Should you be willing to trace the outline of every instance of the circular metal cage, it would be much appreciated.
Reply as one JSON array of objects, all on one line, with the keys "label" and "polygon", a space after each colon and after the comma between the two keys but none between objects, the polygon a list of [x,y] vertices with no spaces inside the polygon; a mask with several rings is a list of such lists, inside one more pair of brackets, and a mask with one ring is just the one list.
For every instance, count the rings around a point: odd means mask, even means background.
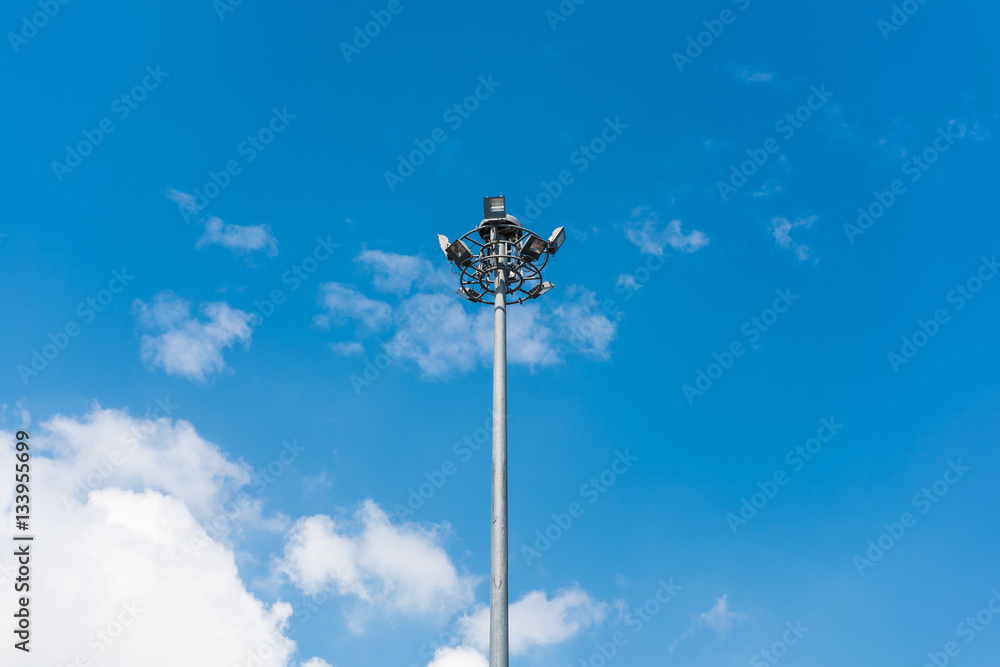
[{"label": "circular metal cage", "polygon": [[533,252],[531,246],[540,242],[545,246],[542,237],[523,227],[515,217],[508,214],[505,218],[484,219],[476,229],[465,234],[461,239],[471,251],[471,258],[453,264],[453,272],[460,276],[462,296],[473,302],[493,304],[495,287],[499,271],[505,271],[507,303],[520,303],[537,297],[541,293],[543,280],[541,273],[548,261],[550,253],[545,251]]}]

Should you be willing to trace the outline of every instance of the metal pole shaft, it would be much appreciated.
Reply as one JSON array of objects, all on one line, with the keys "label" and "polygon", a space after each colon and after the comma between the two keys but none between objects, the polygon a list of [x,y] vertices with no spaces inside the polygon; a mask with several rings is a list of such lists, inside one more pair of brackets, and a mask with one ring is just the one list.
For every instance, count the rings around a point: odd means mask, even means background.
[{"label": "metal pole shaft", "polygon": [[506,271],[499,269],[495,281],[495,295],[492,458],[492,514],[491,547],[490,630],[490,667],[508,667],[508,560],[507,501],[507,394],[506,371],[506,298],[507,282]]}]

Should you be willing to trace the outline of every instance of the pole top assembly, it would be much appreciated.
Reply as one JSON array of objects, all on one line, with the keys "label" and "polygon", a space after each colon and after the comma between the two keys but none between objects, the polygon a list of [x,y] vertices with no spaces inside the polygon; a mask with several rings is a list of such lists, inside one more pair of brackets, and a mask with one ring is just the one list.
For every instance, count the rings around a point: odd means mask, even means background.
[{"label": "pole top assembly", "polygon": [[523,227],[518,219],[505,211],[505,197],[484,197],[484,217],[476,228],[452,243],[445,235],[438,235],[440,247],[453,266],[453,271],[460,276],[460,288],[456,293],[472,302],[492,304],[498,270],[504,270],[506,279],[506,293],[510,303],[519,303],[539,297],[555,286],[543,280],[542,272],[550,257],[555,255],[565,240],[564,227],[559,227],[546,239]]}]

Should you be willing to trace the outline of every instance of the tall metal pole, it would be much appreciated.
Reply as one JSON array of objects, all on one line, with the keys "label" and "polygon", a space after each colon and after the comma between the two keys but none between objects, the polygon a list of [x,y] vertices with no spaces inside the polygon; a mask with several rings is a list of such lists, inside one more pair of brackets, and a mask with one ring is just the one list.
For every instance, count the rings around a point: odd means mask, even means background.
[{"label": "tall metal pole", "polygon": [[[492,449],[492,517],[491,542],[490,634],[490,667],[508,667],[508,556],[507,507],[507,393],[506,370],[506,303],[507,281],[506,271],[499,266],[507,262],[498,258],[495,284],[493,418]],[[509,254],[504,243],[496,246],[498,254]],[[493,230],[494,241],[498,232]]]},{"label": "tall metal pole", "polygon": [[505,198],[501,197],[484,197],[484,217],[477,227],[452,243],[445,235],[438,234],[438,244],[460,278],[459,295],[474,303],[489,304],[491,290],[494,304],[494,357],[493,396],[490,621],[489,667],[509,667],[508,568],[507,440],[507,385],[506,308],[509,293],[511,303],[518,304],[545,294],[555,286],[543,280],[542,272],[551,256],[555,255],[565,240],[564,228],[558,227],[547,240],[524,227],[515,217],[506,213]]}]

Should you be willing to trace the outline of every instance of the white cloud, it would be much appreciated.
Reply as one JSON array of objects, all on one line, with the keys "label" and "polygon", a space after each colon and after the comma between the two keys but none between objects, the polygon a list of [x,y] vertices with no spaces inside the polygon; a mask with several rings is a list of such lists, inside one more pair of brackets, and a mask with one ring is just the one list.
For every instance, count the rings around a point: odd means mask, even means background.
[{"label": "white cloud", "polygon": [[[32,566],[46,575],[32,595],[34,636],[60,636],[60,642],[33,642],[32,649],[38,664],[98,664],[108,667],[128,667],[139,664],[185,664],[197,667],[252,664],[262,667],[331,667],[320,658],[294,660],[296,644],[286,635],[293,608],[280,600],[267,604],[250,592],[238,572],[234,550],[214,537],[213,520],[232,510],[237,493],[252,477],[248,465],[231,461],[217,446],[203,439],[189,422],[164,418],[134,418],[126,412],[95,407],[82,418],[57,416],[32,432],[32,473],[46,481],[33,492],[33,530],[39,537],[58,535],[33,554]],[[418,616],[454,613],[471,605],[476,578],[458,573],[441,546],[446,528],[394,523],[371,501],[364,502],[353,517],[338,521],[322,515],[300,519],[291,530],[282,559],[276,563],[306,594],[326,588],[364,601],[372,608]],[[511,641],[514,654],[564,641],[605,618],[605,605],[576,587],[550,595],[533,591],[511,606]],[[482,607],[470,614],[462,646],[443,648],[436,652],[431,667],[484,667]],[[14,495],[11,480],[0,476],[0,521],[12,526]],[[12,469],[15,451],[12,433],[0,431],[0,468]],[[14,576],[12,558],[0,555],[0,586]],[[0,613],[12,618],[13,598],[0,596]],[[260,519],[251,511],[230,520],[249,525]],[[347,619],[353,628],[364,612]]]},{"label": "white cloud", "polygon": [[630,274],[623,274],[625,273],[619,275],[616,281],[616,288],[623,288],[634,291],[640,289],[645,286],[638,282],[634,275]]},{"label": "white cloud", "polygon": [[551,320],[558,336],[568,341],[573,348],[578,352],[598,358],[605,359],[610,357],[610,344],[616,335],[617,327],[601,309],[594,293],[581,287],[573,286],[567,289],[567,299],[555,306]]},{"label": "white cloud", "polygon": [[492,313],[469,314],[457,297],[451,298],[441,294],[417,294],[401,302],[396,312],[396,333],[387,345],[387,349],[404,359],[414,362],[426,377],[439,377],[453,371],[466,372],[482,364],[487,334],[492,351],[492,336],[490,326],[484,318]]},{"label": "white cloud", "polygon": [[625,233],[628,240],[638,247],[641,253],[662,256],[666,247],[682,252],[692,253],[709,244],[709,239],[703,232],[694,230],[687,234],[683,234],[681,221],[675,220],[671,221],[665,225],[661,225],[656,213],[644,207],[640,207],[633,210],[629,221],[625,226]]},{"label": "white cloud", "polygon": [[204,233],[195,244],[198,249],[208,245],[219,245],[232,251],[237,254],[247,254],[262,250],[267,255],[272,257],[278,254],[277,241],[268,225],[262,224],[251,226],[243,226],[227,223],[216,217],[212,217],[207,220]]},{"label": "white cloud", "polygon": [[750,193],[751,196],[755,198],[768,198],[776,195],[782,192],[783,188],[780,182],[775,179],[768,179],[759,189]]},{"label": "white cloud", "polygon": [[419,256],[411,256],[374,250],[364,250],[354,260],[373,274],[372,285],[377,291],[385,293],[405,294],[410,292],[414,283],[420,284],[430,282],[439,277],[432,264],[427,260]]},{"label": "white cloud", "polygon": [[31,424],[31,415],[24,406],[23,401],[17,401],[13,407],[6,404],[0,405],[0,428],[9,428],[13,430],[27,429]]},{"label": "white cloud", "polygon": [[332,667],[327,661],[315,657],[301,664],[301,667]]},{"label": "white cloud", "polygon": [[787,218],[779,217],[772,218],[770,229],[777,245],[785,249],[791,250],[799,260],[806,261],[810,256],[810,248],[806,245],[797,243],[792,239],[791,234],[792,230],[800,228],[807,229],[811,227],[818,219],[816,215],[805,218],[800,218],[791,223]]},{"label": "white cloud", "polygon": [[[333,319],[342,324],[353,319],[366,331],[391,327],[391,335],[383,347],[390,358],[406,360],[416,365],[425,377],[441,377],[454,372],[466,372],[491,362],[493,352],[493,310],[487,307],[470,306],[453,295],[449,286],[442,294],[440,272],[425,280],[417,277],[426,273],[423,259],[364,250],[365,263],[376,267],[374,279],[383,291],[409,289],[415,293],[401,294],[396,305],[367,297],[354,285],[328,282],[320,287],[320,302],[327,310],[313,319],[318,326],[328,327]],[[508,318],[508,359],[511,364],[522,364],[532,368],[561,364],[569,351],[604,360],[610,358],[610,345],[617,333],[617,325],[601,308],[593,292],[577,286],[564,289],[561,300],[554,291],[541,301],[518,306],[515,315]],[[360,354],[361,344],[357,342],[337,342],[332,349],[341,354]],[[397,275],[384,267],[397,261],[403,268]]]},{"label": "white cloud", "polygon": [[392,309],[386,302],[367,298],[352,284],[330,282],[320,286],[319,303],[328,311],[314,318],[314,323],[321,328],[329,328],[331,320],[337,323],[343,323],[349,320],[359,321],[370,329],[379,329],[390,322]]},{"label": "white cloud", "polygon": [[[335,520],[329,516],[319,515],[300,519],[288,535],[283,555],[275,567],[306,594],[314,594],[331,587],[338,595],[351,596],[382,610],[412,615],[449,615],[472,602],[476,578],[458,573],[442,546],[445,528],[438,526],[428,529],[412,523],[393,524],[386,513],[373,501],[367,499],[350,520]],[[355,619],[348,619],[356,632]]]},{"label": "white cloud", "polygon": [[168,290],[155,295],[151,304],[136,300],[134,309],[139,323],[155,333],[142,335],[141,355],[146,363],[163,368],[169,375],[179,375],[191,380],[203,381],[210,375],[223,371],[227,368],[221,352],[239,342],[249,348],[252,331],[250,314],[221,302],[213,302],[201,305],[204,320],[191,316],[191,304]]},{"label": "white cloud", "polygon": [[755,65],[738,63],[734,62],[726,66],[727,71],[735,78],[745,83],[762,83],[771,81],[774,77],[774,73],[765,71]]},{"label": "white cloud", "polygon": [[961,138],[970,137],[981,143],[992,138],[991,132],[987,129],[982,128],[979,123],[974,123],[970,124],[958,119],[951,119],[948,123],[948,132],[957,134]]},{"label": "white cloud", "polygon": [[336,353],[343,356],[359,356],[364,354],[364,347],[360,342],[354,341],[345,341],[343,342],[336,342],[330,344],[331,349]]},{"label": "white cloud", "polygon": [[[509,610],[510,636],[510,653],[520,656],[532,648],[560,643],[575,636],[583,629],[602,622],[606,615],[607,605],[594,599],[577,586],[557,592],[550,598],[542,591],[530,592],[511,605]],[[483,651],[489,651],[489,607],[481,606],[475,611],[459,620],[464,644]]]},{"label": "white cloud", "polygon": [[[452,372],[465,372],[491,362],[493,353],[493,311],[487,307],[469,312],[461,301],[441,294],[417,294],[401,303],[396,314],[397,332],[386,347],[395,356],[413,361],[426,377],[440,377]],[[514,317],[508,317],[508,362],[533,368],[553,366],[563,362],[565,352],[571,351],[600,359],[610,359],[610,345],[617,333],[617,324],[602,311],[593,293],[576,285],[565,290],[565,300],[544,304],[533,303],[519,306]]]},{"label": "white cloud", "polygon": [[699,615],[697,620],[698,624],[712,630],[721,638],[725,638],[734,627],[747,621],[750,616],[744,612],[736,611],[729,609],[728,595],[724,594],[710,610]]},{"label": "white cloud", "polygon": [[722,598],[718,599],[711,609],[693,618],[693,622],[685,632],[673,642],[668,651],[672,653],[679,644],[701,628],[708,628],[714,631],[720,639],[724,639],[733,628],[749,620],[750,616],[745,612],[730,610],[728,600],[728,595],[724,594]]},{"label": "white cloud", "polygon": [[[179,420],[174,422],[165,417],[138,420],[121,411],[100,409],[96,407],[84,418],[53,417],[46,425],[45,452],[60,461],[60,469],[68,481],[73,481],[75,487],[69,496],[83,503],[89,490],[112,486],[137,492],[150,489],[181,500],[199,516],[206,515],[220,504],[222,496],[233,492],[251,480],[250,468],[243,464],[233,463],[214,445],[201,438],[189,422]],[[96,468],[97,476],[92,462],[104,462]]]},{"label": "white cloud", "polygon": [[169,188],[166,193],[166,197],[170,200],[176,203],[181,210],[189,213],[193,213],[201,210],[197,205],[194,195]]},{"label": "white cloud", "polygon": [[437,650],[433,660],[427,667],[489,667],[488,660],[486,656],[472,648],[464,647],[445,647]]},{"label": "white cloud", "polygon": [[[40,541],[31,561],[34,572],[42,574],[32,589],[32,664],[100,664],[105,667],[130,667],[147,664],[208,666],[244,664],[254,654],[260,667],[287,667],[296,644],[283,633],[293,609],[281,601],[268,605],[249,592],[238,573],[234,551],[208,536],[200,518],[229,497],[230,490],[249,479],[245,466],[229,461],[217,447],[201,438],[188,422],[134,418],[123,412],[94,407],[84,418],[58,417],[32,431],[32,474],[45,482],[32,487],[32,531]],[[0,521],[11,527],[14,520],[12,477],[0,477]],[[13,470],[15,453],[12,433],[0,432],[0,468]],[[0,556],[0,584],[7,588],[11,575],[9,556]],[[0,615],[12,619],[14,597],[0,595]],[[190,542],[194,537],[204,541],[196,554]]]}]

